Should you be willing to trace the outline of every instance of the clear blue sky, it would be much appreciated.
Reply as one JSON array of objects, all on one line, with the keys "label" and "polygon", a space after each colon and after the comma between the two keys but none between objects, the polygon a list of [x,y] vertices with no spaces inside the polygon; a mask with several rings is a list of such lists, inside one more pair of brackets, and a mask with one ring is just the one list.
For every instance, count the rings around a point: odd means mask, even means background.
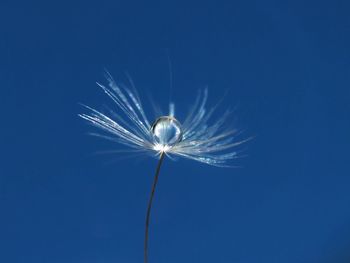
[{"label": "clear blue sky", "polygon": [[103,72],[106,67],[115,78],[125,81],[124,71],[130,72],[145,103],[150,95],[164,107],[169,99],[169,83],[168,54],[172,62],[173,82],[172,98],[176,103],[180,121],[193,101],[198,89],[208,86],[210,95],[209,103],[213,104],[227,91],[222,107],[236,106],[235,124],[256,138],[245,149],[248,157],[238,161],[245,168],[235,169],[220,169],[181,159],[175,162],[166,159],[161,174],[152,217],[150,244],[150,263],[241,263],[350,262],[350,175],[349,171],[350,97],[350,1],[245,1],[189,1],[183,4],[178,2],[86,1],[1,1],[0,6],[0,196],[0,263],[142,263],[144,216],[156,160],[142,157],[120,160],[120,155],[94,155],[96,151],[118,149],[119,146],[85,135],[94,129],[76,116],[83,110],[79,103],[85,103],[101,109],[110,102],[94,82],[103,80]]}]

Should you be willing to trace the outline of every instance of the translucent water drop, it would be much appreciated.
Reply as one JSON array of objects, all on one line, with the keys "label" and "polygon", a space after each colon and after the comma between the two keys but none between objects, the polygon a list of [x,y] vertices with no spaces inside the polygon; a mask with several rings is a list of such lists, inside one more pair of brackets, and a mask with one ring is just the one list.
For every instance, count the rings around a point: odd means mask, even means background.
[{"label": "translucent water drop", "polygon": [[151,128],[154,138],[158,144],[162,144],[160,145],[172,146],[181,141],[182,139],[183,134],[182,130],[181,125],[174,117],[166,116],[165,116],[158,118],[154,123]]}]

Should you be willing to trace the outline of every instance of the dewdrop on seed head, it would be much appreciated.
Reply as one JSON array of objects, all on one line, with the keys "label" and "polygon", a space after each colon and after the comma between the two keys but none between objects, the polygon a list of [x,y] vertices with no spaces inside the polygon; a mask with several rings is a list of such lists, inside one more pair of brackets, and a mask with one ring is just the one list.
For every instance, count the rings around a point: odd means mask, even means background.
[{"label": "dewdrop on seed head", "polygon": [[157,119],[152,126],[151,131],[152,129],[153,136],[157,143],[164,145],[167,145],[172,146],[177,143],[181,141],[182,139],[183,134],[181,124],[174,117],[166,116],[162,116]]},{"label": "dewdrop on seed head", "polygon": [[159,150],[165,152],[171,148],[173,146],[178,143],[182,140],[183,134],[182,128],[180,122],[175,119],[174,117],[168,116],[162,116],[157,119],[152,126],[151,129],[152,134],[155,141],[156,142],[154,148],[155,150]]}]

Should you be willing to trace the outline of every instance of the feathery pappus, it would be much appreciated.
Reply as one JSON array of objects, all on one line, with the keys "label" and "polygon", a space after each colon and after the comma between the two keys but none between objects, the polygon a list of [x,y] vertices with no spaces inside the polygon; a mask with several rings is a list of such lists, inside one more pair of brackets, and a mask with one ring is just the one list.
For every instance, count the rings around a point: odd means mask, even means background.
[{"label": "feathery pappus", "polygon": [[175,107],[174,103],[169,103],[169,111],[168,115],[160,116],[153,122],[149,121],[144,110],[138,93],[133,84],[130,88],[117,84],[108,72],[106,76],[108,82],[108,86],[97,83],[115,104],[119,112],[113,111],[109,116],[85,105],[89,112],[78,115],[108,134],[108,136],[101,136],[112,140],[139,152],[154,153],[157,157],[163,153],[168,156],[174,155],[190,159],[211,165],[222,167],[230,166],[229,161],[240,157],[235,150],[235,148],[248,140],[235,140],[238,134],[238,130],[225,128],[227,124],[228,117],[231,112],[227,110],[216,120],[210,123],[217,106],[207,109],[208,90],[199,91],[195,101],[187,116],[183,122],[178,121],[175,117]]}]

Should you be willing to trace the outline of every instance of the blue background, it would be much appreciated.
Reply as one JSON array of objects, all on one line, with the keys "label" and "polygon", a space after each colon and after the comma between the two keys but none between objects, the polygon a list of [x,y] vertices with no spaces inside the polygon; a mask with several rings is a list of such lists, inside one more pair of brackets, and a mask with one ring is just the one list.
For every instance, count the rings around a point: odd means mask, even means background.
[{"label": "blue background", "polygon": [[208,85],[210,94],[209,104],[213,104],[228,90],[222,108],[237,106],[234,119],[238,128],[246,130],[245,136],[256,136],[245,148],[248,157],[237,161],[245,168],[221,169],[182,159],[174,162],[167,158],[162,169],[151,221],[150,262],[224,262],[250,263],[255,262],[350,262],[350,175],[349,171],[350,55],[349,1],[244,1],[208,2],[202,1],[178,2],[86,1],[64,2],[6,1],[0,2],[0,225],[0,262],[104,263],[127,263],[142,262],[145,209],[157,160],[143,156],[124,159],[119,155],[94,155],[96,151],[116,149],[121,147],[86,135],[94,129],[76,116],[84,110],[78,103],[85,103],[100,109],[105,105],[113,106],[94,81],[103,81],[103,72],[106,67],[117,80],[125,81],[125,70],[130,73],[145,103],[150,95],[162,106],[167,106],[170,90],[168,55],[172,64],[173,81],[172,98],[176,103],[180,121],[194,100],[197,90]]}]

